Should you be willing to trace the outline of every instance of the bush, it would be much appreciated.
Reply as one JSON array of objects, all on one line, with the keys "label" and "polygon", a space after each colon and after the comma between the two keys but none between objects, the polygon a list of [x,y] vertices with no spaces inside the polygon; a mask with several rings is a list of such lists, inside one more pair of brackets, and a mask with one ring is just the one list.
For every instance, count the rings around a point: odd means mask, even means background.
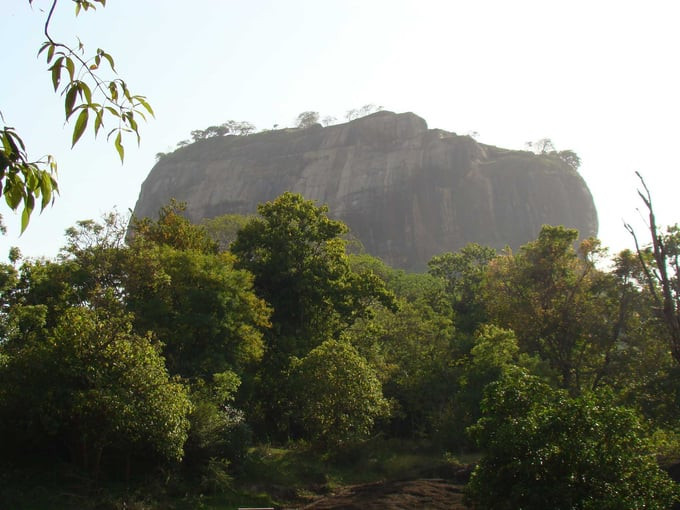
[{"label": "bush", "polygon": [[383,397],[381,385],[373,370],[350,344],[331,340],[323,343],[300,360],[296,358],[292,362],[291,374],[295,393],[296,407],[299,411],[299,418],[308,437],[329,446],[338,446],[343,443],[365,438],[369,435],[376,419],[388,413],[388,403]]},{"label": "bush", "polygon": [[469,431],[484,454],[468,485],[468,497],[478,508],[493,509],[637,509],[667,509],[679,496],[678,488],[660,468],[651,454],[650,446],[637,415],[630,409],[613,406],[611,394],[589,394],[574,398],[559,390],[555,390],[535,377],[517,370],[508,374],[488,387],[482,402],[483,417]]},{"label": "bush", "polygon": [[214,374],[210,383],[197,379],[192,390],[191,399],[193,407],[189,417],[190,425],[189,436],[185,446],[185,465],[195,468],[207,466],[214,459],[237,468],[243,463],[252,440],[252,434],[245,421],[243,412],[233,406],[234,396],[241,382],[237,375],[230,371]]},{"label": "bush", "polygon": [[[0,367],[0,448],[6,459],[22,461],[29,454],[41,459],[54,455],[57,445],[66,445],[72,462],[84,470],[97,475],[101,465],[123,458],[181,460],[189,426],[187,416],[191,406],[184,386],[169,377],[157,343],[131,332],[130,317],[119,317],[81,307],[67,309],[47,338],[23,343],[10,354]],[[127,462],[116,462],[124,467]]]}]

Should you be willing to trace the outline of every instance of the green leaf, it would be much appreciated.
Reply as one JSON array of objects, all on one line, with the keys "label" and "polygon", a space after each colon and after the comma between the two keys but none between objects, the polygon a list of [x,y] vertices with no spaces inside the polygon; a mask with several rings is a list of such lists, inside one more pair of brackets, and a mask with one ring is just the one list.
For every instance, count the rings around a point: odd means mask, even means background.
[{"label": "green leaf", "polygon": [[121,163],[123,163],[124,157],[124,149],[121,143],[121,132],[119,131],[114,143],[116,150],[117,150],[121,160]]},{"label": "green leaf", "polygon": [[117,110],[112,107],[108,106],[105,106],[105,109],[110,113],[115,116],[119,118],[120,118],[120,114]]},{"label": "green leaf", "polygon": [[92,102],[92,95],[91,91],[89,87],[86,83],[81,81],[80,83],[79,81],[79,88],[85,96],[86,102],[89,104],[93,103]]},{"label": "green leaf", "polygon": [[3,138],[3,144],[5,151],[16,159],[21,157],[21,153],[22,151],[18,148],[17,143],[23,148],[23,141],[16,134],[11,131],[6,129],[5,131],[5,135]]},{"label": "green leaf", "polygon": [[[40,56],[44,50],[52,46],[50,42],[49,41],[45,41],[41,46],[37,54],[37,56]],[[50,59],[50,58],[48,55],[48,63]],[[54,51],[53,49],[52,52]]]},{"label": "green leaf", "polygon": [[117,85],[115,81],[111,81],[109,84],[109,88],[111,101],[115,103],[116,102],[118,98],[118,94]]},{"label": "green leaf", "polygon": [[120,80],[121,87],[123,91],[124,95],[129,102],[133,102],[132,97],[126,84],[123,80]]},{"label": "green leaf", "polygon": [[59,57],[49,69],[52,71],[52,80],[55,92],[58,90],[59,85],[61,77],[61,73],[63,57]]},{"label": "green leaf", "polygon": [[23,208],[21,219],[21,233],[23,234],[27,227],[30,219],[30,216],[31,212],[25,207]]},{"label": "green leaf", "polygon": [[66,57],[65,60],[66,67],[69,73],[70,80],[73,81],[75,72],[75,66],[71,58]]},{"label": "green leaf", "polygon": [[25,206],[24,208],[29,210],[29,215],[31,214],[34,208],[35,204],[34,194],[30,193],[25,196],[24,202]]},{"label": "green leaf", "polygon": [[47,205],[50,201],[52,192],[52,180],[48,173],[44,171],[41,176],[40,183],[40,187],[42,195],[41,207],[41,211],[44,210]]},{"label": "green leaf", "polygon": [[70,117],[74,110],[73,109],[78,91],[78,87],[76,85],[72,85],[68,90],[65,100],[65,108],[66,120]]},{"label": "green leaf", "polygon": [[94,127],[95,137],[97,136],[98,132],[102,126],[103,124],[103,111],[100,107],[100,109],[96,110],[96,114]]},{"label": "green leaf", "polygon": [[155,116],[154,112],[153,110],[149,104],[144,96],[135,96],[135,98],[154,118]]},{"label": "green leaf", "polygon": [[128,112],[126,116],[127,117],[127,121],[130,127],[133,131],[137,133],[138,129],[138,125],[135,119],[134,120],[134,116],[133,112]]},{"label": "green leaf", "polygon": [[102,57],[106,58],[110,65],[111,69],[115,72],[114,61],[111,55],[105,52],[103,52],[102,55]]},{"label": "green leaf", "polygon": [[87,108],[83,108],[76,122],[73,133],[72,142],[72,148],[77,143],[79,139],[82,135],[87,125],[88,119],[89,110]]},{"label": "green leaf", "polygon": [[10,180],[9,184],[13,184],[11,186],[7,187],[8,181],[6,184],[4,192],[5,200],[8,205],[12,210],[16,210],[18,206],[21,201],[22,196],[20,186],[15,186]]}]

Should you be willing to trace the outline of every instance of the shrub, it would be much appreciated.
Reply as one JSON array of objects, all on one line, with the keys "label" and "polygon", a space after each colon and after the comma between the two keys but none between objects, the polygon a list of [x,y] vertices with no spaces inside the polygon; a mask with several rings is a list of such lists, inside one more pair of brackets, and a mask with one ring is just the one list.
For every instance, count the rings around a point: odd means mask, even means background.
[{"label": "shrub", "polygon": [[468,487],[468,497],[478,508],[493,509],[637,509],[666,509],[679,497],[678,487],[660,468],[650,453],[650,446],[638,417],[632,410],[611,405],[611,394],[589,394],[570,398],[566,392],[553,389],[537,378],[515,370],[488,387],[482,402],[483,417],[469,431],[483,452],[483,457],[474,472]]}]

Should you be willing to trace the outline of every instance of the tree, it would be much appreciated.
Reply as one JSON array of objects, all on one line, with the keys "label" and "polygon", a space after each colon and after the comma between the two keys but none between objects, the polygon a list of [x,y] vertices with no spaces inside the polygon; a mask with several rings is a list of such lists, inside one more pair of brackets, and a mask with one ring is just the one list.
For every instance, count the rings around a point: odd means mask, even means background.
[{"label": "tree", "polygon": [[452,352],[453,324],[448,314],[437,313],[424,298],[411,303],[401,295],[397,300],[399,310],[395,311],[378,306],[374,317],[360,321],[347,331],[346,337],[369,362],[376,372],[383,386],[383,394],[392,402],[393,410],[389,425],[392,432],[402,437],[412,437],[422,434],[429,434],[440,419],[439,412],[451,398],[452,383],[451,360],[454,356]]},{"label": "tree", "polygon": [[482,246],[471,242],[456,253],[447,253],[433,257],[428,264],[428,273],[443,280],[446,286],[446,291],[452,303],[457,328],[468,333],[474,332],[479,325],[486,321],[486,310],[481,294],[482,283],[487,266],[497,255],[494,249]]},{"label": "tree", "polygon": [[269,308],[253,292],[253,277],[245,271],[234,267],[235,259],[229,252],[218,253],[218,244],[211,239],[203,226],[192,224],[181,214],[184,206],[173,201],[161,209],[157,221],[146,218],[132,221],[131,228],[133,239],[128,251],[122,284],[127,308],[135,314],[135,326],[138,331],[153,331],[165,342],[164,353],[171,373],[186,376],[210,377],[214,373],[232,370],[240,375],[245,366],[261,358],[263,350],[262,331],[269,326]]},{"label": "tree", "polygon": [[152,454],[168,460],[181,460],[188,429],[189,400],[183,386],[169,378],[158,344],[131,331],[130,317],[113,315],[108,311],[75,307],[67,309],[55,327],[46,331],[45,337],[18,344],[8,352],[7,360],[0,365],[0,437],[5,454],[43,456],[59,444],[65,444],[72,461],[87,471],[97,475],[107,452],[114,456],[132,457]]},{"label": "tree", "polygon": [[665,234],[661,233],[657,224],[650,192],[642,176],[636,172],[644,191],[638,190],[638,194],[647,208],[648,214],[648,228],[652,241],[651,246],[642,248],[639,243],[635,232],[631,225],[626,223],[625,227],[634,239],[639,261],[643,270],[648,288],[656,307],[657,316],[661,319],[666,326],[669,339],[670,348],[676,362],[680,363],[680,228],[677,224],[668,228]]},{"label": "tree", "polygon": [[[194,142],[210,138],[221,137],[226,135],[245,136],[252,133],[255,129],[254,125],[246,121],[238,121],[230,120],[217,126],[210,126],[204,130],[195,130],[191,131],[191,137]],[[181,141],[178,145],[182,143]]]},{"label": "tree", "polygon": [[319,122],[319,113],[314,111],[306,111],[299,114],[296,120],[296,127],[304,129],[311,127]]},{"label": "tree", "polygon": [[576,171],[580,168],[581,160],[577,153],[572,150],[567,150],[557,151],[551,139],[549,138],[543,138],[533,142],[526,142],[525,147],[531,151],[538,155],[554,157],[567,164],[572,169]]},{"label": "tree", "polygon": [[383,106],[377,106],[373,104],[368,104],[356,109],[351,109],[346,112],[345,117],[347,121],[351,121],[368,115],[379,111],[383,110]]},{"label": "tree", "polygon": [[542,138],[534,142],[526,142],[525,146],[530,150],[536,154],[543,155],[556,151],[554,145],[550,138]]},{"label": "tree", "polygon": [[497,258],[490,263],[484,288],[486,304],[491,320],[503,328],[510,328],[515,332],[521,350],[530,354],[537,354],[550,365],[556,373],[560,385],[575,393],[592,386],[599,373],[607,364],[607,355],[613,349],[624,330],[620,328],[618,303],[610,299],[604,299],[611,285],[609,276],[597,270],[595,262],[600,249],[597,240],[582,241],[579,254],[572,248],[579,234],[576,230],[559,227],[543,226],[537,240],[524,245],[516,256],[510,253]]},{"label": "tree", "polygon": [[236,239],[238,231],[244,227],[252,218],[252,216],[235,214],[226,214],[214,218],[204,219],[201,224],[206,230],[209,236],[218,243],[220,250],[228,250],[232,244]]},{"label": "tree", "polygon": [[275,200],[258,206],[259,217],[251,220],[240,230],[230,249],[238,259],[237,266],[251,272],[255,277],[255,287],[258,294],[273,306],[272,333],[279,342],[295,342],[285,347],[283,343],[271,347],[277,351],[303,357],[309,350],[328,338],[337,338],[340,332],[357,319],[369,312],[368,305],[379,300],[390,306],[392,297],[385,289],[383,282],[372,273],[356,273],[351,270],[345,250],[345,243],[340,236],[347,232],[347,227],[341,222],[328,218],[328,206],[319,206],[297,194],[286,192]]},{"label": "tree", "polygon": [[321,121],[322,125],[325,127],[327,127],[337,121],[337,118],[333,116],[325,116]]},{"label": "tree", "polygon": [[268,327],[269,308],[253,293],[253,277],[245,271],[234,268],[234,257],[229,253],[216,254],[216,246],[202,227],[193,225],[170,207],[165,207],[157,221],[132,222],[134,234],[130,246],[124,245],[125,227],[116,215],[108,215],[103,223],[87,220],[68,230],[68,242],[57,261],[29,261],[23,264],[17,285],[8,297],[8,307],[19,305],[45,306],[46,327],[53,327],[67,308],[77,306],[92,308],[101,307],[134,314],[132,320],[135,332],[142,335],[152,332],[163,344],[163,354],[172,375],[210,378],[215,373],[230,369],[240,375],[246,366],[261,358],[263,347],[262,330]]},{"label": "tree", "polygon": [[205,253],[217,254],[219,245],[209,236],[207,231],[203,226],[192,224],[183,214],[186,209],[186,203],[171,199],[170,203],[160,208],[157,221],[150,218],[132,218],[130,224],[130,232],[135,244],[151,243],[157,245],[165,245],[181,250],[194,250]]},{"label": "tree", "polygon": [[188,417],[191,425],[185,448],[185,458],[184,463],[192,468],[202,465],[206,467],[212,459],[226,460],[231,463],[241,461],[245,458],[251,437],[243,412],[234,407],[233,403],[241,381],[238,375],[230,370],[215,374],[209,379],[195,379],[191,387],[192,410]]},{"label": "tree", "polygon": [[375,420],[388,414],[388,405],[382,394],[380,382],[364,358],[348,343],[328,340],[311,351],[302,359],[294,359],[291,364],[292,384],[295,390],[293,399],[301,421],[309,437],[332,447],[347,442],[365,438],[370,434]]},{"label": "tree", "polygon": [[[72,136],[72,147],[80,140],[90,120],[95,137],[104,125],[105,119],[112,119],[119,124],[108,132],[107,138],[113,137],[115,148],[122,162],[124,158],[123,133],[134,133],[139,144],[138,118],[155,114],[143,95],[132,95],[125,81],[119,78],[105,78],[100,73],[106,63],[115,75],[114,57],[99,47],[92,56],[85,56],[84,47],[80,41],[76,48],[54,40],[49,33],[49,26],[59,0],[53,0],[44,25],[45,40],[38,54],[45,52],[54,90],[64,96],[65,116],[67,122],[77,113]],[[14,128],[4,124],[5,120],[0,112],[0,120],[4,123],[0,132],[0,196],[4,195],[5,201],[11,210],[17,210],[22,203],[21,230],[25,230],[38,200],[43,210],[53,199],[54,192],[58,192],[56,177],[56,161],[50,156],[33,162],[28,156],[24,142]],[[95,10],[97,4],[104,6],[107,0],[74,0],[76,17],[82,10]]]},{"label": "tree", "polygon": [[[101,451],[115,464],[134,448],[153,461],[166,454],[153,449],[151,443],[131,443],[115,434],[137,434],[136,401],[129,403],[129,399],[144,398],[144,386],[127,387],[125,377],[135,377],[136,366],[119,359],[117,350],[111,353],[108,349],[123,349],[126,342],[151,365],[144,369],[149,377],[157,377],[156,364],[173,377],[182,376],[183,398],[191,399],[191,412],[187,409],[182,419],[191,425],[187,441],[188,461],[192,469],[203,469],[212,457],[228,461],[243,459],[250,434],[241,410],[232,405],[242,377],[252,375],[263,353],[263,330],[268,327],[269,307],[253,293],[253,277],[247,271],[234,268],[234,255],[219,252],[202,227],[191,224],[170,205],[162,210],[158,221],[133,222],[130,244],[125,245],[125,223],[116,214],[107,215],[103,223],[85,220],[67,231],[68,242],[57,260],[25,261],[19,270],[8,264],[0,265],[0,362],[10,367],[0,398],[0,419],[16,415],[18,420],[7,420],[7,438],[23,427],[28,430],[25,442],[16,443],[25,448],[35,439],[37,456],[50,450],[49,443],[63,440],[62,428],[52,434],[33,426],[31,420],[46,419],[40,406],[48,405],[73,415],[77,412],[101,414],[107,398],[117,405],[115,391],[127,392],[122,407],[126,417],[118,418],[119,407],[111,410],[112,433],[108,422],[99,424],[103,436],[87,443],[88,454],[71,454],[72,462],[96,471]],[[72,324],[81,324],[79,317],[85,316],[95,332],[79,327],[61,343],[76,342],[77,362],[52,346],[57,333]],[[90,400],[75,411],[69,397],[80,390],[80,371],[84,370],[100,393],[93,392]],[[107,378],[109,372],[123,385],[104,390],[99,376]],[[38,409],[32,414],[19,406],[29,387],[36,397],[25,405]],[[79,431],[75,425],[64,419],[63,430]],[[153,356],[142,349],[146,344],[153,346]],[[155,419],[152,408],[142,418]],[[81,451],[80,442],[69,448]],[[161,394],[156,404],[165,405]],[[61,388],[56,396],[50,388]],[[115,370],[130,371],[120,376]],[[124,427],[119,420],[131,420]],[[57,371],[52,365],[63,364]],[[156,432],[163,434],[163,425]]]},{"label": "tree", "polygon": [[629,409],[612,405],[612,394],[588,393],[576,398],[570,398],[565,391],[557,390],[522,371],[507,374],[487,388],[482,404],[482,418],[470,430],[483,454],[467,487],[468,496],[477,507],[493,510],[531,509],[609,509],[613,510],[647,508],[660,510],[668,508],[680,495],[677,485],[660,468],[653,457],[650,444],[645,438],[645,431],[637,415]]},{"label": "tree", "polygon": [[581,165],[581,160],[579,156],[575,152],[571,150],[564,150],[555,153],[556,156],[574,170],[578,170]]},{"label": "tree", "polygon": [[252,276],[245,271],[234,268],[234,258],[230,253],[208,254],[193,250],[180,250],[167,246],[153,246],[145,248],[131,248],[123,283],[126,295],[126,306],[135,316],[135,329],[140,332],[153,331],[164,343],[163,351],[169,371],[187,377],[209,378],[215,373],[231,370],[240,375],[251,364],[260,360],[264,351],[263,332],[269,325],[269,308],[252,290]]},{"label": "tree", "polygon": [[452,362],[456,369],[452,371],[451,394],[437,426],[438,438],[445,446],[457,448],[465,447],[475,449],[465,432],[467,428],[475,423],[481,416],[480,405],[486,386],[519,366],[536,369],[537,360],[519,352],[518,342],[513,331],[488,324],[482,324],[472,336],[472,345],[468,352],[459,352]]},{"label": "tree", "polygon": [[618,316],[613,323],[614,331],[618,330],[616,348],[607,354],[607,364],[600,373],[602,382],[616,389],[629,405],[633,405],[654,421],[656,426],[675,426],[678,415],[678,393],[675,389],[679,368],[669,348],[665,324],[659,320],[654,299],[647,286],[646,277],[637,255],[629,250],[623,250],[613,258],[614,265],[610,274],[612,285],[610,290],[602,295],[602,300],[611,300],[614,308],[619,308]]},{"label": "tree", "polygon": [[256,416],[264,433],[277,433],[282,436],[289,433],[287,418],[292,394],[286,383],[286,375],[292,356],[302,358],[311,350],[328,339],[338,339],[341,333],[357,320],[371,313],[371,305],[380,301],[387,306],[393,306],[393,296],[386,290],[383,282],[372,272],[356,273],[351,270],[345,250],[345,242],[341,237],[348,229],[343,223],[328,218],[326,206],[317,206],[300,195],[287,192],[273,201],[258,205],[259,217],[252,219],[240,230],[230,249],[237,258],[236,268],[244,269],[253,274],[256,293],[272,306],[271,329],[265,333],[266,347],[259,374],[252,384],[243,383],[252,393],[244,404],[262,403],[259,409],[251,409],[250,416]]}]

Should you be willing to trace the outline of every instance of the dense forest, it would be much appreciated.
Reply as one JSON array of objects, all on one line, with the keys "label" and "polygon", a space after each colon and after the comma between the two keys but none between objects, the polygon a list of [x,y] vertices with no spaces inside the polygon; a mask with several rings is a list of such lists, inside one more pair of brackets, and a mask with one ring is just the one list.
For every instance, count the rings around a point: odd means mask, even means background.
[{"label": "dense forest", "polygon": [[172,201],[152,220],[108,215],[100,221],[82,221],[67,231],[64,247],[55,259],[23,259],[16,249],[0,268],[0,504],[8,508],[227,508],[247,503],[278,505],[292,498],[267,486],[265,457],[283,449],[296,452],[298,463],[320,461],[300,476],[320,486],[338,466],[356,467],[369,452],[406,447],[457,466],[464,457],[476,466],[465,489],[466,503],[475,508],[669,508],[680,492],[665,470],[680,457],[680,350],[677,307],[679,232],[674,227],[661,234],[653,223],[654,244],[611,256],[594,238],[579,242],[576,230],[545,225],[536,239],[514,253],[471,244],[456,252],[434,256],[426,273],[405,273],[365,253],[344,224],[329,217],[327,208],[287,192],[248,217],[224,216],[194,226],[182,216],[183,205]]}]

